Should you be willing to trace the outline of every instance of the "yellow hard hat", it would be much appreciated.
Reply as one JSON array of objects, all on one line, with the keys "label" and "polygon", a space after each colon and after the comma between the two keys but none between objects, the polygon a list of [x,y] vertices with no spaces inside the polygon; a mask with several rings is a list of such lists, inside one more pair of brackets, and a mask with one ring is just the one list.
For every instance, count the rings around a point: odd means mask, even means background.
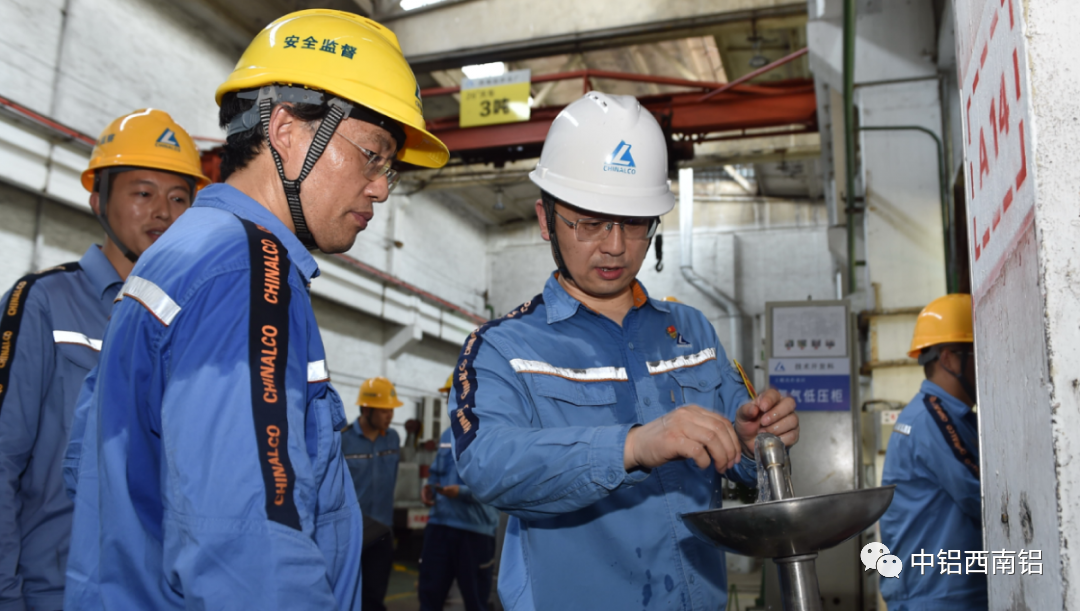
[{"label": "yellow hard hat", "polygon": [[269,85],[297,86],[325,92],[375,111],[399,123],[407,136],[398,153],[398,160],[425,167],[442,167],[450,158],[447,147],[426,130],[419,87],[393,32],[379,23],[347,12],[323,9],[311,9],[292,13],[275,20],[258,34],[241,57],[231,75],[216,91],[218,104],[226,93],[259,88]]},{"label": "yellow hard hat", "polygon": [[912,342],[908,355],[912,358],[918,358],[923,349],[936,345],[951,343],[974,343],[972,311],[972,300],[970,294],[950,294],[934,300],[922,310],[917,318]]},{"label": "yellow hard hat", "polygon": [[668,302],[672,302],[681,303],[681,301],[677,298],[673,296],[667,296],[663,298],[663,301]]},{"label": "yellow hard hat", "polygon": [[442,393],[446,393],[450,391],[453,385],[454,374],[453,376],[452,372],[448,377],[444,386],[438,389],[438,392]]},{"label": "yellow hard hat", "polygon": [[361,386],[357,402],[357,406],[384,409],[392,409],[404,405],[398,398],[394,384],[384,377],[375,377],[365,380]]},{"label": "yellow hard hat", "polygon": [[89,166],[81,175],[81,184],[89,191],[93,191],[95,172],[101,169],[116,167],[136,167],[167,171],[193,177],[196,191],[212,182],[202,172],[200,155],[191,137],[165,111],[147,108],[139,110],[116,119],[102,132],[93,150]]}]

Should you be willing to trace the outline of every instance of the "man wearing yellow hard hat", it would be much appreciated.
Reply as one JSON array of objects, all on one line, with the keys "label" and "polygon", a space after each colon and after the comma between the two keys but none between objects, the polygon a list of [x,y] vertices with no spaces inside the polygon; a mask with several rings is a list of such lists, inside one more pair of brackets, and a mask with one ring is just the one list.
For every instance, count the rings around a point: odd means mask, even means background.
[{"label": "man wearing yellow hard hat", "polygon": [[309,248],[332,253],[347,251],[396,183],[393,160],[437,168],[449,158],[446,147],[425,130],[418,86],[393,33],[376,22],[348,13],[321,9],[296,12],[272,22],[256,36],[216,95],[227,140],[222,150],[221,183],[203,190],[188,213],[140,262],[122,292],[107,333],[82,444],[65,609],[133,608],[358,609],[362,518],[342,451],[340,431],[346,424],[342,403],[332,386],[308,288],[320,269]]},{"label": "man wearing yellow hard hat", "polygon": [[342,449],[352,477],[352,481],[364,520],[365,536],[362,560],[363,585],[362,590],[362,610],[367,611],[385,611],[384,601],[391,573],[394,548],[392,535],[394,498],[400,454],[400,436],[390,427],[395,409],[403,405],[397,395],[395,386],[385,376],[366,379],[361,387],[357,401],[361,413],[357,421],[342,432]]},{"label": "man wearing yellow hard hat", "polygon": [[968,551],[983,550],[978,425],[975,411],[976,385],[971,295],[951,294],[932,301],[918,316],[909,355],[923,365],[926,378],[914,399],[906,406],[897,419],[887,448],[882,485],[896,485],[894,500],[880,521],[882,543],[906,564],[899,578],[881,578],[881,591],[890,611],[916,611],[926,609],[987,610],[986,555],[973,558]]},{"label": "man wearing yellow hard hat", "polygon": [[[425,529],[418,584],[419,611],[439,611],[443,609],[452,584],[456,581],[467,611],[487,611],[490,596],[495,562],[496,535],[500,515],[496,509],[479,501],[461,478],[452,453],[452,430],[447,428],[440,438],[439,449],[431,466],[428,482],[422,489],[422,502],[432,508]],[[452,389],[454,377],[452,373],[438,391],[448,397]]]},{"label": "man wearing yellow hard hat", "polygon": [[77,396],[85,376],[97,363],[103,335],[117,293],[138,258],[187,209],[196,191],[210,181],[202,175],[199,154],[188,134],[162,110],[144,109],[116,119],[102,132],[81,182],[90,193],[90,206],[106,232],[103,246],[91,245],[81,259],[23,277],[3,296],[0,314],[0,582],[0,609],[58,609],[63,606],[64,570],[69,545],[73,505],[64,490],[61,468]]}]

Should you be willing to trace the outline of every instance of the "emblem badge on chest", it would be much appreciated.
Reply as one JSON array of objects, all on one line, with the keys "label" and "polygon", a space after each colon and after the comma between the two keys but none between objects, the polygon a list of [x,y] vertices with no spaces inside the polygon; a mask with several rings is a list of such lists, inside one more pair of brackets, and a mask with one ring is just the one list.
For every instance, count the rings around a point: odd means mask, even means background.
[{"label": "emblem badge on chest", "polygon": [[670,325],[672,326],[668,326],[666,330],[669,337],[676,340],[676,345],[682,347],[688,347],[692,345],[677,331],[675,325]]}]

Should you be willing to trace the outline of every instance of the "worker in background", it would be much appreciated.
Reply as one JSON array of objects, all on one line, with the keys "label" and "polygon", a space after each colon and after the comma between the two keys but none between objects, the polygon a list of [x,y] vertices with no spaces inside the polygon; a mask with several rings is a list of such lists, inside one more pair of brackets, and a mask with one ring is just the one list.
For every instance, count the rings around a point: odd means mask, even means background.
[{"label": "worker in background", "polygon": [[[491,591],[496,543],[495,535],[499,519],[498,510],[479,502],[459,475],[453,456],[451,439],[452,431],[448,428],[440,437],[439,450],[431,467],[428,482],[422,489],[422,502],[432,508],[425,531],[421,558],[418,593],[421,611],[442,611],[450,589],[456,578],[467,611],[487,611]],[[448,395],[453,386],[452,374],[440,392]]]},{"label": "worker in background", "polygon": [[438,168],[448,159],[447,148],[425,131],[416,81],[392,33],[373,21],[340,11],[310,10],[285,15],[259,32],[216,95],[227,136],[220,165],[223,181],[201,191],[193,206],[135,267],[115,305],[89,400],[79,466],[64,609],[358,609],[362,519],[342,452],[340,431],[346,424],[342,402],[330,384],[325,353],[308,290],[319,269],[311,248],[334,254],[350,249],[394,184],[393,160]]},{"label": "worker in background", "polygon": [[[882,543],[905,563],[899,578],[880,578],[880,589],[890,611],[953,610],[986,610],[988,606],[986,574],[972,573],[967,551],[983,550],[977,415],[973,409],[976,402],[976,381],[971,296],[966,294],[951,294],[935,300],[919,313],[909,354],[924,367],[925,378],[918,393],[899,415],[887,447],[881,485],[896,485],[893,501],[880,521]],[[943,574],[940,564],[954,565],[956,572]],[[917,560],[930,566],[930,570],[912,565]],[[985,554],[982,569],[988,568]],[[948,550],[955,550],[951,559]]]},{"label": "worker in background", "polygon": [[0,299],[0,334],[3,343],[0,352],[0,610],[59,609],[63,606],[65,566],[69,548],[73,505],[64,491],[61,467],[77,397],[85,375],[97,364],[102,338],[117,293],[138,259],[189,206],[197,190],[210,182],[201,172],[200,155],[189,135],[162,110],[143,109],[115,120],[101,133],[81,182],[90,193],[89,205],[106,232],[103,246],[91,245],[81,259],[23,277]]},{"label": "worker in background", "polygon": [[363,587],[362,600],[362,611],[385,611],[384,601],[392,570],[394,543],[392,530],[394,501],[400,455],[400,436],[391,426],[395,409],[403,405],[397,395],[395,386],[385,376],[366,379],[361,387],[357,402],[361,412],[357,420],[342,432],[342,448],[364,519],[365,532],[362,560]]},{"label": "worker in background", "polygon": [[474,332],[464,344],[455,375],[450,412],[455,457],[462,478],[476,498],[510,514],[497,588],[504,605],[509,610],[674,608],[713,611],[726,605],[726,581],[723,552],[690,534],[679,514],[720,506],[721,475],[755,487],[754,441],[760,430],[777,434],[790,447],[800,434],[794,401],[771,389],[753,401],[704,314],[688,306],[651,299],[636,278],[662,215],[673,208],[664,135],[655,118],[632,97],[591,92],[565,108],[553,122],[531,179],[542,189],[536,206],[542,238],[550,241],[556,268],[540,295]]}]

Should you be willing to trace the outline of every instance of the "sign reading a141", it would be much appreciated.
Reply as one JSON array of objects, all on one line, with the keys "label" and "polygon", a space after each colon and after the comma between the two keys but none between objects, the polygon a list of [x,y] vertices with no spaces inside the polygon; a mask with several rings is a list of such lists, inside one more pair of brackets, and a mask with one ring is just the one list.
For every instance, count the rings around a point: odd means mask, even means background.
[{"label": "sign reading a141", "polygon": [[459,122],[459,127],[473,127],[487,125],[526,121],[530,118],[529,103],[531,71],[526,69],[508,72],[503,75],[462,80]]}]

